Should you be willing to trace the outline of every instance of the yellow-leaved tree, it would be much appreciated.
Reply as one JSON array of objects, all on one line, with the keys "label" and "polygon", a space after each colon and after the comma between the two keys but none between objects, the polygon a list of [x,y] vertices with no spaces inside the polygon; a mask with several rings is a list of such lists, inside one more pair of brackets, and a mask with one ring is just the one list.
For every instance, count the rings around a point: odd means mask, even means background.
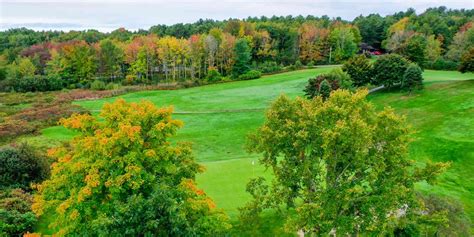
[{"label": "yellow-leaved tree", "polygon": [[90,115],[75,115],[60,122],[66,127],[81,132],[70,144],[51,150],[49,155],[58,159],[52,166],[51,178],[38,185],[38,191],[32,208],[36,214],[53,216],[50,227],[60,235],[75,234],[96,236],[108,235],[113,236],[124,235],[139,236],[144,235],[175,236],[214,235],[229,228],[228,217],[220,210],[216,208],[212,200],[201,190],[195,186],[195,174],[203,171],[203,167],[196,163],[189,144],[183,143],[173,145],[168,141],[182,125],[181,121],[171,119],[172,108],[157,108],[151,102],[128,103],[121,99],[104,106],[99,119]]}]

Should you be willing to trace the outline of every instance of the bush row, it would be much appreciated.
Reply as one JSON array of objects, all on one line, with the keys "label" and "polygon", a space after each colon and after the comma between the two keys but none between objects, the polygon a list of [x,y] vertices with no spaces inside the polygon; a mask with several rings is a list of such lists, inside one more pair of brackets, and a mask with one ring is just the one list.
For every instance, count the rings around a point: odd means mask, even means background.
[{"label": "bush row", "polygon": [[458,62],[447,60],[441,58],[435,61],[431,61],[425,62],[423,66],[427,69],[438,70],[458,70],[459,64]]},{"label": "bush row", "polygon": [[47,76],[35,75],[37,76],[25,77],[20,79],[10,80],[4,80],[0,82],[0,87],[2,91],[32,92],[50,91],[59,90],[63,88],[64,86],[63,82],[60,77],[56,76]]}]

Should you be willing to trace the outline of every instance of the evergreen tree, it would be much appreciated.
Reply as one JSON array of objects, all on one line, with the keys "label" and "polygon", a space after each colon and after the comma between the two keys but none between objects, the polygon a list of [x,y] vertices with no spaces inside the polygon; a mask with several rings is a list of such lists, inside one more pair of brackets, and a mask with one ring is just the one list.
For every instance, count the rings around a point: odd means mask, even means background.
[{"label": "evergreen tree", "polygon": [[423,77],[422,76],[422,70],[417,64],[413,63],[408,66],[403,76],[403,79],[401,87],[410,91],[410,94],[413,89],[418,88],[422,86]]},{"label": "evergreen tree", "polygon": [[251,50],[246,39],[240,38],[242,39],[237,40],[237,41],[234,48],[235,56],[235,62],[232,70],[233,74],[233,75],[236,79],[238,76],[247,72],[250,70],[251,52]]},{"label": "evergreen tree", "polygon": [[327,80],[323,80],[320,85],[319,89],[319,93],[323,98],[324,99],[328,98],[331,92],[331,90],[332,90],[330,85]]}]

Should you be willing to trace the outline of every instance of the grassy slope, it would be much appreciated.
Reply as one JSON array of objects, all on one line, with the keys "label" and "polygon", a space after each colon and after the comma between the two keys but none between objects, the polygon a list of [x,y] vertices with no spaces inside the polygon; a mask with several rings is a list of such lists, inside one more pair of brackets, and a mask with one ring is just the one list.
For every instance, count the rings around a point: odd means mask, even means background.
[{"label": "grassy slope", "polygon": [[463,202],[472,220],[474,218],[474,117],[474,80],[442,82],[428,84],[425,90],[410,97],[399,93],[378,93],[368,97],[380,107],[388,105],[396,109],[397,113],[406,115],[415,130],[414,139],[410,146],[410,156],[417,161],[424,161],[428,159],[435,161],[452,162],[451,167],[442,177],[438,186],[434,187],[427,184],[420,184],[419,188],[425,191],[430,191],[454,197]]},{"label": "grassy slope", "polygon": [[[257,80],[220,84],[174,91],[147,91],[128,94],[120,97],[130,101],[150,100],[160,106],[174,105],[177,118],[185,121],[185,126],[178,134],[178,140],[193,141],[197,159],[207,167],[207,171],[198,177],[198,182],[214,200],[232,216],[237,215],[237,207],[242,206],[248,197],[244,190],[247,179],[264,173],[263,168],[252,164],[258,156],[247,154],[243,149],[246,134],[260,125],[263,121],[263,109],[277,96],[283,92],[292,96],[301,95],[307,79],[330,68],[320,68],[273,75]],[[418,132],[410,151],[413,158],[422,161],[427,159],[440,160],[453,160],[453,165],[449,172],[443,177],[440,188],[436,187],[435,191],[459,198],[466,204],[470,213],[474,212],[474,202],[473,179],[471,173],[474,169],[473,151],[474,123],[472,115],[474,104],[474,81],[456,81],[461,80],[474,79],[473,74],[462,74],[455,72],[432,71],[426,70],[425,75],[427,88],[422,92],[408,97],[402,93],[378,93],[369,97],[379,106],[390,105],[401,113],[405,114]],[[48,142],[49,138],[62,140],[70,138],[71,133],[66,134],[64,128],[54,127],[44,130],[43,136],[35,140],[41,143]],[[103,104],[114,100],[115,97],[101,100],[76,102],[80,105],[93,111],[99,111]],[[426,185],[420,185],[421,190],[429,190],[433,188]]]}]

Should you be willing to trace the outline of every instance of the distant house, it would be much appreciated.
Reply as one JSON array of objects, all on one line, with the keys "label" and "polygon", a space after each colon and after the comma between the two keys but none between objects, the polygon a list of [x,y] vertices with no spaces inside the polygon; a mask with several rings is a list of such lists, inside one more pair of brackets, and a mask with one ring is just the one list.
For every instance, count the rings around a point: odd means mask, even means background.
[{"label": "distant house", "polygon": [[375,51],[375,48],[371,46],[366,43],[360,43],[359,47],[360,51],[360,53],[371,53]]},{"label": "distant house", "polygon": [[380,55],[382,54],[382,51],[377,49],[366,43],[361,43],[359,46],[359,53],[363,54]]}]

